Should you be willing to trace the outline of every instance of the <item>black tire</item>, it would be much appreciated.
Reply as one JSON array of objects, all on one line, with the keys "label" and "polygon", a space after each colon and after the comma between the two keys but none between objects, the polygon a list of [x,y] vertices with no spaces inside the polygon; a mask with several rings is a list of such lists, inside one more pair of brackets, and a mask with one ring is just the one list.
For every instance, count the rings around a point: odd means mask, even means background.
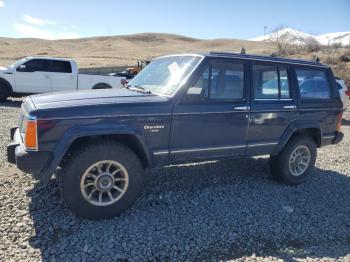
[{"label": "black tire", "polygon": [[[131,206],[138,196],[142,187],[144,170],[141,161],[131,149],[124,145],[114,141],[105,140],[82,146],[78,149],[73,151],[63,164],[62,171],[59,173],[58,178],[62,196],[67,205],[77,216],[90,219],[106,219],[111,218],[120,214]],[[97,206],[87,201],[84,197],[80,185],[83,175],[88,169],[92,164],[105,160],[117,161],[127,170],[128,176],[128,185],[125,192],[118,201],[107,206]]]},{"label": "black tire", "polygon": [[4,101],[8,98],[10,94],[8,88],[3,86],[0,86],[0,101]]},{"label": "black tire", "polygon": [[[306,181],[311,171],[315,165],[317,154],[317,146],[315,142],[311,137],[304,135],[298,135],[291,139],[287,144],[280,154],[275,156],[271,155],[269,160],[270,170],[272,175],[275,179],[288,185],[298,185]],[[292,174],[289,167],[289,161],[295,149],[303,146],[307,147],[310,153],[310,160],[308,166],[304,172],[297,176]]]},{"label": "black tire", "polygon": [[99,83],[97,84],[92,88],[95,89],[110,89],[113,87],[108,84],[104,83]]}]

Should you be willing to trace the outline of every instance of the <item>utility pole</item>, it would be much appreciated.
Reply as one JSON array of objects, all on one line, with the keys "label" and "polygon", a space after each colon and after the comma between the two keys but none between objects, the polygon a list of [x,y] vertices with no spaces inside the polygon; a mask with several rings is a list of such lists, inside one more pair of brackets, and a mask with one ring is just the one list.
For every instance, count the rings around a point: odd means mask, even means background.
[{"label": "utility pole", "polygon": [[264,29],[264,42],[266,39],[267,27],[265,24]]}]

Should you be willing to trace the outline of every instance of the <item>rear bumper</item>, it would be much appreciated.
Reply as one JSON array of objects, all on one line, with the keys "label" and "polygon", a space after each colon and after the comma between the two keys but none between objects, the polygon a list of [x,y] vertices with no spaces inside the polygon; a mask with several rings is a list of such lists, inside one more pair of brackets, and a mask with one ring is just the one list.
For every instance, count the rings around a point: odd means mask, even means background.
[{"label": "rear bumper", "polygon": [[337,131],[331,135],[323,136],[321,142],[321,146],[325,146],[335,144],[337,144],[341,142],[344,136],[345,135],[341,132]]},{"label": "rear bumper", "polygon": [[336,132],[335,136],[332,142],[332,144],[336,144],[340,143],[343,139],[344,135],[342,132]]},{"label": "rear bumper", "polygon": [[11,164],[16,164],[17,168],[24,172],[24,173],[28,173],[33,174],[34,177],[38,177],[51,157],[50,152],[34,151],[26,151],[21,141],[20,133],[18,128],[11,128],[11,143],[7,147],[7,154],[8,162],[13,163]]}]

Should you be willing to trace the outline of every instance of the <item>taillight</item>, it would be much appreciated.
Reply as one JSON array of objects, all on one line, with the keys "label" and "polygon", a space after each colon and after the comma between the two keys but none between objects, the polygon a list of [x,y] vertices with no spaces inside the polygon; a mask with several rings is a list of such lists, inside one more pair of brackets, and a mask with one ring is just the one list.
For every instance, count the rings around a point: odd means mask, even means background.
[{"label": "taillight", "polygon": [[37,122],[36,118],[31,118],[26,121],[26,125],[24,143],[25,145],[27,150],[38,150],[37,131]]},{"label": "taillight", "polygon": [[345,93],[347,96],[350,96],[350,90],[346,90]]},{"label": "taillight", "polygon": [[344,113],[340,112],[338,115],[338,117],[337,121],[338,119],[337,126],[336,130],[339,131],[340,131],[340,130],[342,123],[342,114]]}]

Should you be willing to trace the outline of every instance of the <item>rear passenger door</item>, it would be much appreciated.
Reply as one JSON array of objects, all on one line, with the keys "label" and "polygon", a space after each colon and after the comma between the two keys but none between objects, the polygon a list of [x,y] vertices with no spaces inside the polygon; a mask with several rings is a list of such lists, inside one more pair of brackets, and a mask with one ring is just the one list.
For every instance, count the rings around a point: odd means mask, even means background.
[{"label": "rear passenger door", "polygon": [[50,74],[52,86],[52,92],[71,91],[76,89],[77,85],[77,75],[73,73],[71,63],[68,61],[55,60],[51,60],[50,63]]},{"label": "rear passenger door", "polygon": [[171,160],[180,161],[187,161],[197,159],[228,157],[240,155],[244,155],[246,148],[246,138],[248,125],[249,83],[247,76],[248,63],[229,59],[214,59],[208,61],[202,70],[199,77],[193,80],[193,84],[189,89],[193,88],[198,90],[202,90],[202,96],[198,96],[198,100],[188,100],[188,93],[174,106],[172,120],[172,124],[170,140],[170,154]]},{"label": "rear passenger door", "polygon": [[262,154],[267,154],[272,153],[279,140],[289,123],[296,119],[297,115],[296,106],[296,96],[291,75],[291,70],[289,66],[284,64],[266,63],[256,63],[251,63],[251,110],[249,128],[247,139],[247,152],[249,155]]}]

